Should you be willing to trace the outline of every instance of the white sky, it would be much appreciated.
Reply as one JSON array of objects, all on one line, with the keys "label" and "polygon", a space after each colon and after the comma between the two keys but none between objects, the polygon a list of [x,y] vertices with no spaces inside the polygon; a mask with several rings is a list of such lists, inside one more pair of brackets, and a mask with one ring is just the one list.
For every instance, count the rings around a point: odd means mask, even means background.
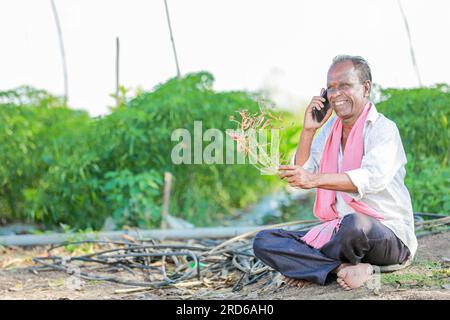
[{"label": "white sky", "polygon": [[[285,0],[168,0],[175,41],[182,73],[204,70],[210,71],[216,77],[215,90],[271,88],[278,102],[287,107],[298,108],[302,102],[317,94],[326,81],[326,72],[333,57],[339,53],[363,55],[371,64],[374,81],[382,86],[409,87],[418,85],[412,66],[407,36],[399,8],[396,0],[289,1]],[[119,35],[121,44],[121,83],[127,87],[139,86],[147,89],[176,75],[175,65],[168,30],[163,0],[55,0],[63,30],[69,77],[69,102],[71,106],[87,110],[93,115],[104,114],[114,102],[109,95],[115,91],[115,37]],[[57,34],[49,0],[0,0],[0,91],[26,84],[46,89],[55,94],[63,94],[63,78]],[[423,83],[428,85],[440,82],[450,83],[449,56],[450,0],[402,0],[403,8],[408,17],[412,39]]]}]

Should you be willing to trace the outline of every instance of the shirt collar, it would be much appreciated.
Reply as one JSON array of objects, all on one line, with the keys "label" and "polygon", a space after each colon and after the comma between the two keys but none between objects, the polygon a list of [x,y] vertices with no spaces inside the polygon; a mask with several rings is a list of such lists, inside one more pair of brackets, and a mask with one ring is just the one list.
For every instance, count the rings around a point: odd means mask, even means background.
[{"label": "shirt collar", "polygon": [[371,100],[370,102],[372,105],[371,109],[370,109],[368,114],[367,115],[366,122],[369,121],[371,121],[373,123],[375,122],[379,115],[379,114],[374,103]]}]

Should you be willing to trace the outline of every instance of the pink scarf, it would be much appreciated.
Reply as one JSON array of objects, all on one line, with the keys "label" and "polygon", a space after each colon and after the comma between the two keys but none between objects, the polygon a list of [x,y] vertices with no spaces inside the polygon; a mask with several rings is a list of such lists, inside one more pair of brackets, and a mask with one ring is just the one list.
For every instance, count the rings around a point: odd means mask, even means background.
[{"label": "pink scarf", "polygon": [[[317,188],[316,197],[314,208],[314,215],[323,223],[311,229],[302,239],[304,241],[315,248],[319,249],[331,239],[334,231],[339,229],[341,219],[339,217],[335,207],[336,191]],[[341,164],[341,172],[344,172],[355,169],[360,168],[363,155],[363,131],[365,122],[371,106],[371,102],[368,102],[349,133]],[[320,163],[319,173],[338,173],[338,155],[341,142],[342,130],[342,120],[338,117],[334,123],[325,145],[321,162]],[[344,192],[339,192],[346,203],[358,213],[361,213],[383,220],[381,215],[361,201],[356,201]]]}]

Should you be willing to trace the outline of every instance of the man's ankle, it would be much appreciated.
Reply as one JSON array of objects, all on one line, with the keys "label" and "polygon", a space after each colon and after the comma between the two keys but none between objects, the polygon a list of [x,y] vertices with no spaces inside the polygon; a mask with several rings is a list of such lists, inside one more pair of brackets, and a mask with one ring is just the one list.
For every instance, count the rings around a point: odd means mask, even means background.
[{"label": "man's ankle", "polygon": [[367,274],[370,275],[372,275],[374,273],[374,269],[372,265],[370,263],[369,266],[367,270]]},{"label": "man's ankle", "polygon": [[332,273],[336,273],[336,275],[339,271],[348,266],[352,264],[347,263],[343,263],[341,264],[340,264],[337,268],[332,271]]}]

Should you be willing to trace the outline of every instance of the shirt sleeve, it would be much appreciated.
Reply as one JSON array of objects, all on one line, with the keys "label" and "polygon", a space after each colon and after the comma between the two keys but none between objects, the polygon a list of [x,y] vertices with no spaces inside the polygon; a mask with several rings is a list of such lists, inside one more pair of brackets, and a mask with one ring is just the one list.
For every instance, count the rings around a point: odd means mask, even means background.
[{"label": "shirt sleeve", "polygon": [[360,168],[345,172],[359,191],[356,193],[347,193],[358,202],[367,194],[376,193],[386,188],[389,183],[393,180],[395,175],[400,168],[406,164],[406,159],[398,130],[394,123],[389,123],[389,125],[379,130],[373,130],[372,140],[369,138],[370,143],[367,151],[362,160]]},{"label": "shirt sleeve", "polygon": [[[303,164],[302,168],[311,173],[317,173],[319,170],[320,162],[324,146],[327,138],[327,134],[329,133],[331,121],[328,121],[319,131],[313,139],[310,151],[310,155],[307,161]],[[296,154],[295,152],[291,162],[292,165],[295,165],[295,160]]]},{"label": "shirt sleeve", "polygon": [[[312,153],[311,152],[310,156],[307,161],[303,164],[302,168],[311,173],[316,173],[318,170],[318,165],[316,165],[315,160]],[[291,161],[291,165],[295,165],[295,161],[296,153],[294,153],[294,154]]]}]

